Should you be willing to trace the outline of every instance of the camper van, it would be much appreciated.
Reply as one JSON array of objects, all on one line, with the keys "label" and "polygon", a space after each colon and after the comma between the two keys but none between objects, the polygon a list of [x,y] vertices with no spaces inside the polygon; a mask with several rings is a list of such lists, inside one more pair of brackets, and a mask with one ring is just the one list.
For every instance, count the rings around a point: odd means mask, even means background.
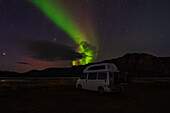
[{"label": "camper van", "polygon": [[81,90],[82,89],[97,91],[100,93],[98,94],[103,94],[105,92],[113,92],[122,91],[123,89],[123,88],[121,84],[122,82],[123,84],[120,73],[115,64],[111,63],[104,63],[100,64],[96,64],[90,65],[85,68],[81,77],[77,80],[76,87]]}]

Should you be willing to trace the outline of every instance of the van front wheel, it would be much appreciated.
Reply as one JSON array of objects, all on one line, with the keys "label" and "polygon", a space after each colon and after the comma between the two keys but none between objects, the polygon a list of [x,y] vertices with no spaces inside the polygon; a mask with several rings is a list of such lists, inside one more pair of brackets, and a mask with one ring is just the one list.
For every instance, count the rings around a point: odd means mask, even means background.
[{"label": "van front wheel", "polygon": [[82,87],[79,83],[78,88],[80,90],[82,90]]},{"label": "van front wheel", "polygon": [[101,96],[104,92],[104,89],[101,87],[98,88],[98,92]]}]

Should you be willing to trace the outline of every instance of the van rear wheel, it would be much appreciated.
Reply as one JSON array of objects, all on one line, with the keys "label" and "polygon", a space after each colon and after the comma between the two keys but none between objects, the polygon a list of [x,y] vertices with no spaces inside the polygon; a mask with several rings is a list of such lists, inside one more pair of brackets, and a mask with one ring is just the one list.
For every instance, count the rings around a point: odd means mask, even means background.
[{"label": "van rear wheel", "polygon": [[105,94],[104,93],[104,89],[101,87],[98,88],[98,93],[101,95]]}]

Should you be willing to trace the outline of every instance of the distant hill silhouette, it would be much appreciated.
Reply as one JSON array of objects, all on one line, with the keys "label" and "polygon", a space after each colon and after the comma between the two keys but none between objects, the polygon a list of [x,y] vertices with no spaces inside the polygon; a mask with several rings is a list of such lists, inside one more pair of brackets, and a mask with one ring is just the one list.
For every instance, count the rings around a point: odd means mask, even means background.
[{"label": "distant hill silhouette", "polygon": [[157,57],[149,54],[143,53],[141,54],[135,53],[131,54],[127,54],[122,57],[116,59],[106,60],[102,62],[110,62],[115,63],[121,72],[127,72],[132,75],[137,76],[152,76],[156,77],[161,76],[170,76],[170,57]]},{"label": "distant hill silhouette", "polygon": [[[112,63],[116,64],[119,70],[123,73],[127,73],[127,72],[132,75],[138,77],[170,77],[170,57],[157,57],[149,54],[143,53],[141,54],[135,53],[131,54],[127,54],[121,57],[114,59],[107,60],[97,63]],[[37,70],[32,70],[28,72],[24,73],[20,73],[4,71],[0,71],[0,77],[77,77],[81,75],[85,67],[86,67],[91,64],[87,64],[89,65],[78,66],[74,66],[70,68],[48,68],[44,70],[39,71]],[[96,62],[95,64],[97,64]]]}]

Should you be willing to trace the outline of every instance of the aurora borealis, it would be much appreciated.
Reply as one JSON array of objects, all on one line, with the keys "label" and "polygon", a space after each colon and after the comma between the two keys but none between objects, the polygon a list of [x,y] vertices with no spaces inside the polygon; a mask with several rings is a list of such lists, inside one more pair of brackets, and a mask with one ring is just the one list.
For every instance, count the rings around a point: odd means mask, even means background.
[{"label": "aurora borealis", "polygon": [[[89,48],[84,48],[84,46],[82,45],[84,41],[90,43],[94,44],[93,42],[89,42],[91,41],[87,39],[89,38],[95,38],[94,35],[90,36],[91,35],[86,35],[90,32],[87,30],[92,30],[90,29],[86,30],[86,32],[83,32],[82,27],[84,27],[83,25],[79,25],[76,23],[76,19],[73,18],[77,18],[75,17],[79,18],[77,13],[78,16],[70,15],[69,11],[67,11],[63,8],[65,8],[64,4],[60,4],[62,3],[61,0],[30,0],[33,4],[41,9],[56,25],[67,33],[79,46],[77,49],[79,53],[85,54],[83,55],[85,56],[81,59],[77,59],[76,61],[73,61],[73,65],[79,65],[77,64],[84,65],[90,63],[94,60],[97,54],[97,52],[93,53],[95,52]],[[91,24],[93,23],[84,23],[87,25]],[[94,32],[93,34],[95,34]]]},{"label": "aurora borealis", "polygon": [[169,12],[170,12],[169,0],[0,0],[0,71],[10,71],[25,72],[31,70],[40,70],[53,67],[56,68],[71,67],[72,65],[85,64],[121,57],[127,53],[146,53],[161,57],[169,57],[170,55],[169,47],[170,43],[170,34],[169,30],[170,18]]}]

